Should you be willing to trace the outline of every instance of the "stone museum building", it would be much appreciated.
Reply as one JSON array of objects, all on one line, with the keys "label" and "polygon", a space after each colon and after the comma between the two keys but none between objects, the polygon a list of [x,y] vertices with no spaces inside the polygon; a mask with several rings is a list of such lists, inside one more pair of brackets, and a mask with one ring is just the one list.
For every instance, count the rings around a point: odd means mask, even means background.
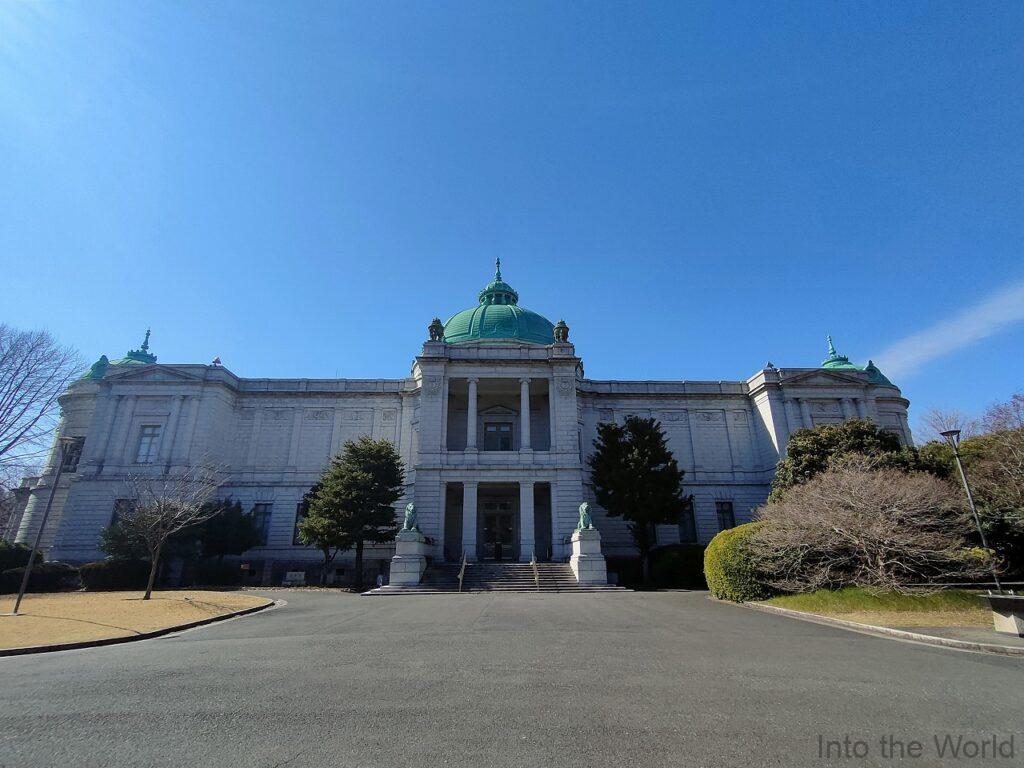
[{"label": "stone museum building", "polygon": [[[586,467],[599,422],[622,421],[629,414],[656,418],[664,428],[694,503],[675,525],[658,527],[658,543],[706,542],[720,530],[748,521],[754,508],[766,501],[774,469],[793,430],[855,418],[868,418],[910,443],[906,398],[871,362],[861,368],[836,352],[829,339],[828,357],[816,368],[764,367],[741,381],[687,381],[597,380],[588,378],[567,327],[521,306],[518,292],[502,278],[500,266],[472,306],[433,323],[407,377],[374,379],[289,379],[241,378],[220,364],[161,363],[150,350],[148,330],[142,346],[113,361],[103,357],[61,397],[60,436],[73,437],[42,542],[48,558],[78,563],[102,558],[97,538],[126,502],[125,475],[142,471],[165,473],[205,460],[228,468],[220,495],[240,501],[258,525],[263,544],[243,556],[254,581],[279,584],[284,572],[302,569],[319,575],[322,553],[299,543],[296,533],[302,498],[344,442],[363,435],[391,440],[405,463],[407,487],[395,517],[408,502],[414,502],[428,560],[567,561],[581,501],[589,501],[605,556],[629,556],[635,552],[626,525],[597,508]],[[56,447],[41,478],[28,478],[18,492],[23,510],[15,525],[17,541],[30,543],[40,523],[61,454]],[[379,546],[366,552],[370,567],[386,568],[394,546]],[[341,574],[350,565],[342,554],[335,563]]]}]

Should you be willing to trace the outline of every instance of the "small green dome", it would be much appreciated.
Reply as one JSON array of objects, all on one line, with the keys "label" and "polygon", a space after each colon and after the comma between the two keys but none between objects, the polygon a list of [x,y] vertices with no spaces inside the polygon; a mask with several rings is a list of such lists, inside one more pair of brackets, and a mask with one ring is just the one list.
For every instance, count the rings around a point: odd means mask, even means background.
[{"label": "small green dome", "polygon": [[541,315],[518,306],[518,293],[501,278],[500,259],[496,263],[496,273],[494,279],[479,293],[479,305],[454,314],[444,325],[444,342],[453,344],[484,340],[512,340],[544,345],[554,343],[554,325]]},{"label": "small green dome", "polygon": [[828,349],[829,355],[821,364],[821,368],[832,369],[861,370],[861,368],[850,362],[849,358],[845,355],[841,355],[835,350],[831,335],[827,336]]},{"label": "small green dome", "polygon": [[149,352],[149,346],[150,330],[147,329],[144,340],[140,348],[136,350],[131,350],[127,352],[125,357],[121,359],[113,361],[110,365],[144,365],[156,363],[157,357]]}]

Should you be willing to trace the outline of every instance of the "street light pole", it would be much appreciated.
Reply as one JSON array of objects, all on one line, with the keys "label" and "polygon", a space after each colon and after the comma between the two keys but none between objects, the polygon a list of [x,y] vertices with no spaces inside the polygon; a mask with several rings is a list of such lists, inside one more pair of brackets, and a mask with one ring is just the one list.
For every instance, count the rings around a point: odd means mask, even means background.
[{"label": "street light pole", "polygon": [[[940,433],[953,450],[955,460],[967,498],[983,547],[987,550],[988,546],[987,542],[976,507],[959,451],[960,435],[961,431],[957,429],[952,429]],[[997,590],[1001,593],[1002,589],[995,567],[991,568]]]},{"label": "street light pole", "polygon": [[53,481],[43,516],[35,537],[25,569],[23,577],[13,610],[12,615],[17,615],[29,582],[31,572],[39,545],[50,513],[59,481],[63,471],[67,446],[73,442],[72,438],[60,437],[58,441],[60,453],[56,474]]}]

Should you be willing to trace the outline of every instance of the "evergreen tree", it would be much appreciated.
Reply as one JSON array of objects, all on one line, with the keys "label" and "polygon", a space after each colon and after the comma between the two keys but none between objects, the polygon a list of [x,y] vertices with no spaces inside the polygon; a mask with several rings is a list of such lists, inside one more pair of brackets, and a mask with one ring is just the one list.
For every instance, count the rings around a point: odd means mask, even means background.
[{"label": "evergreen tree", "polygon": [[856,455],[871,458],[876,468],[889,468],[911,471],[925,468],[914,449],[903,446],[898,436],[881,428],[869,421],[855,419],[836,424],[795,430],[786,445],[786,456],[778,462],[769,501],[779,501],[787,489],[806,482],[829,467],[830,462],[841,456]]},{"label": "evergreen tree", "polygon": [[624,518],[639,550],[644,584],[650,583],[650,553],[655,545],[655,525],[677,523],[688,501],[682,490],[683,473],[668,446],[665,434],[660,424],[653,418],[627,417],[624,424],[600,423],[594,453],[588,460],[597,501],[609,516]]},{"label": "evergreen tree", "polygon": [[228,500],[212,503],[217,511],[197,530],[203,557],[216,557],[219,564],[226,555],[239,555],[261,543],[259,532],[253,522],[252,516],[244,513],[240,502]]},{"label": "evergreen tree", "polygon": [[325,561],[322,583],[326,581],[327,570],[338,552],[355,548],[355,585],[358,590],[363,587],[363,554],[365,543],[382,543],[394,540],[398,526],[394,504],[401,498],[404,488],[404,466],[390,441],[365,437],[346,443],[341,454],[335,457],[317,484],[307,495],[308,509],[306,516],[298,525],[301,541],[323,551]]}]

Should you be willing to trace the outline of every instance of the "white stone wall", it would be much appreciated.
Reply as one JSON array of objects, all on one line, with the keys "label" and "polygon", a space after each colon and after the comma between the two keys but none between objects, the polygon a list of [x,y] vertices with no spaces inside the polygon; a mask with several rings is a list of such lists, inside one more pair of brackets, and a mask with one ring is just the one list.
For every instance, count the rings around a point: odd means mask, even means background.
[{"label": "white stone wall", "polygon": [[[320,553],[293,543],[296,506],[344,441],[367,435],[393,441],[407,468],[406,500],[415,501],[422,532],[432,540],[431,556],[443,556],[446,485],[456,483],[550,483],[551,491],[552,548],[556,559],[566,559],[580,501],[590,501],[607,552],[622,555],[634,552],[625,523],[607,517],[595,501],[586,465],[600,421],[621,421],[630,414],[657,418],[665,428],[670,446],[685,473],[685,492],[693,494],[699,541],[708,541],[719,529],[714,502],[732,501],[736,523],[746,522],[767,496],[774,467],[795,429],[855,417],[869,417],[910,443],[906,401],[895,387],[874,384],[860,371],[767,368],[742,382],[662,382],[585,380],[579,376],[580,363],[571,344],[536,345],[491,343],[452,346],[428,341],[407,379],[371,380],[240,379],[222,367],[191,365],[114,366],[102,381],[79,381],[62,399],[62,434],[87,438],[78,471],[62,479],[44,542],[50,557],[78,561],[98,558],[97,535],[110,521],[115,499],[125,496],[124,476],[140,470],[163,472],[205,460],[224,466],[228,478],[219,495],[239,500],[247,511],[256,503],[273,504],[267,544],[248,553],[247,559],[282,563],[320,560]],[[469,378],[518,382],[524,377],[532,380],[530,429],[533,451],[465,452],[466,411],[448,393]],[[39,521],[56,466],[55,458],[30,492],[17,540],[30,540]],[[148,424],[162,427],[158,461],[144,468],[134,463],[140,429]],[[660,526],[659,544],[678,542],[678,526]],[[366,553],[369,559],[389,557],[390,547],[378,547]],[[518,399],[503,404],[519,414]],[[477,412],[493,404],[483,395]]]}]

